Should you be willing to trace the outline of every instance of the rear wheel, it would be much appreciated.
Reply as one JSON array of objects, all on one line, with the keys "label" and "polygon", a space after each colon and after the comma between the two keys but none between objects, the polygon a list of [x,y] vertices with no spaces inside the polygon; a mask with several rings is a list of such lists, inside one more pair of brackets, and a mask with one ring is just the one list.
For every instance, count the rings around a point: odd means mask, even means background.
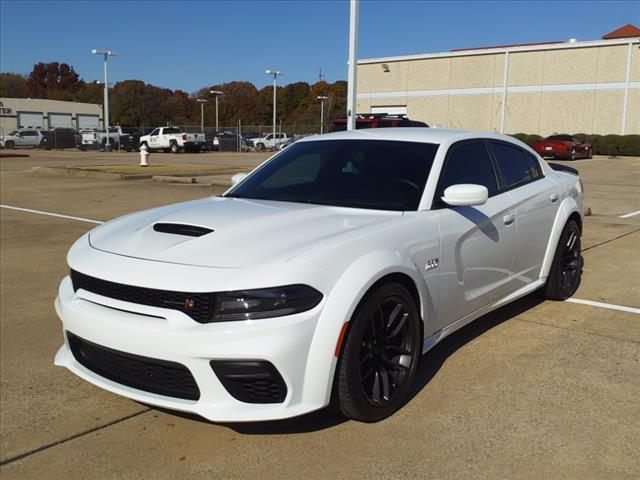
[{"label": "rear wheel", "polygon": [[584,263],[581,253],[581,234],[579,226],[574,220],[570,220],[565,226],[560,238],[544,291],[545,297],[554,300],[565,300],[573,295],[579,287]]},{"label": "rear wheel", "polygon": [[575,148],[572,148],[569,155],[568,159],[574,161],[572,160],[576,160],[576,152]]},{"label": "rear wheel", "polygon": [[350,418],[366,422],[379,421],[389,416],[402,406],[407,399],[421,353],[420,320],[413,298],[401,284],[389,283],[381,286],[367,296],[350,321],[350,326],[336,373],[336,404],[341,413]]},{"label": "rear wheel", "polygon": [[176,154],[180,152],[180,149],[177,143],[176,142],[172,142],[170,146],[170,152]]},{"label": "rear wheel", "polygon": [[592,148],[589,148],[587,152],[587,158],[590,159],[592,158],[593,154]]}]

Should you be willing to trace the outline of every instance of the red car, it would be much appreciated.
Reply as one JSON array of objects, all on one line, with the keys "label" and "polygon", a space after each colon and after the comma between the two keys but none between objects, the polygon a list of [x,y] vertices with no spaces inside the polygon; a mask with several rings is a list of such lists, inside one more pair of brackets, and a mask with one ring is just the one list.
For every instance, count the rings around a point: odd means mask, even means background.
[{"label": "red car", "polygon": [[[382,113],[378,114],[356,114],[356,129],[384,128],[393,127],[429,127],[425,122],[411,120],[402,114],[391,114]],[[347,130],[347,121],[346,116],[334,119],[330,128],[330,132],[344,131]]]},{"label": "red car", "polygon": [[564,134],[552,135],[533,144],[533,149],[543,157],[552,157],[558,159],[574,160],[580,158],[592,158],[592,146],[587,143],[582,143],[572,136]]}]

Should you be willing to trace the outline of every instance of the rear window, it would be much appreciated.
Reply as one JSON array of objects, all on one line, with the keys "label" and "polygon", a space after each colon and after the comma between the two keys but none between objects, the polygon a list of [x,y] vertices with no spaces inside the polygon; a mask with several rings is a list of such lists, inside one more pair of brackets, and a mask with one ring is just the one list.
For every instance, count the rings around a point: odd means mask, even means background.
[{"label": "rear window", "polygon": [[500,170],[505,188],[510,188],[528,182],[537,176],[531,169],[530,164],[523,151],[516,147],[500,143],[491,142],[491,148]]},{"label": "rear window", "polygon": [[574,139],[569,135],[554,135],[547,137],[547,140],[570,141],[571,141]]}]

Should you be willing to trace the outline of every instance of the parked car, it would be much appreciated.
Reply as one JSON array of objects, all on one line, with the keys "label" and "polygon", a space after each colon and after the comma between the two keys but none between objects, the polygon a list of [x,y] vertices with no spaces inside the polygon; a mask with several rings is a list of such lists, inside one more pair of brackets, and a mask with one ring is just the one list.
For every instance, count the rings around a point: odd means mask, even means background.
[{"label": "parked car", "polygon": [[56,128],[51,130],[42,131],[42,137],[38,148],[43,148],[47,150],[55,149],[76,148],[82,144],[82,136],[72,128]]},{"label": "parked car", "polygon": [[112,220],[88,232],[73,245],[67,257],[71,272],[62,282],[54,305],[62,323],[65,340],[54,361],[93,384],[143,403],[195,413],[213,421],[249,421],[282,419],[321,409],[333,401],[346,417],[374,422],[392,414],[408,399],[421,355],[449,335],[484,314],[537,290],[548,299],[565,300],[579,288],[582,270],[581,239],[583,199],[581,180],[575,171],[555,171],[524,143],[503,134],[417,128],[343,132],[301,139],[249,174],[234,175],[235,185],[222,195],[148,210]]},{"label": "parked car", "polygon": [[140,144],[140,140],[142,133],[139,128],[129,127],[120,127],[121,131],[121,134],[119,138],[119,149],[129,152],[136,150],[135,151],[139,150]]},{"label": "parked car", "polygon": [[81,151],[94,150],[98,150],[100,147],[100,134],[99,130],[90,128],[86,128],[79,131],[79,134],[81,139],[78,147]]},{"label": "parked car", "polygon": [[[407,119],[406,115],[400,114],[391,114],[381,113],[379,114],[357,114],[356,119],[356,129],[382,128],[399,127],[428,127],[428,125],[424,122]],[[344,131],[347,130],[347,118],[344,116],[333,120],[330,128],[330,132]]]},{"label": "parked car", "polygon": [[178,153],[182,151],[198,152],[204,149],[206,145],[205,133],[184,133],[177,127],[160,127],[153,130],[150,134],[140,137],[140,145],[146,144],[150,150],[163,150],[166,152]]},{"label": "parked car", "polygon": [[43,135],[39,129],[31,128],[27,129],[22,129],[10,131],[8,134],[0,136],[0,147],[10,149],[21,147],[28,147],[37,148],[40,144]]},{"label": "parked car", "polygon": [[593,150],[591,145],[587,143],[583,143],[570,135],[564,134],[554,134],[542,140],[537,141],[533,145],[534,150],[543,157],[550,157],[560,159],[574,160],[580,158],[592,158]]},{"label": "parked car", "polygon": [[258,151],[262,151],[266,149],[276,149],[281,144],[287,142],[289,138],[286,133],[276,133],[274,137],[274,133],[269,133],[269,134],[262,136],[251,138],[249,140],[250,145]]}]

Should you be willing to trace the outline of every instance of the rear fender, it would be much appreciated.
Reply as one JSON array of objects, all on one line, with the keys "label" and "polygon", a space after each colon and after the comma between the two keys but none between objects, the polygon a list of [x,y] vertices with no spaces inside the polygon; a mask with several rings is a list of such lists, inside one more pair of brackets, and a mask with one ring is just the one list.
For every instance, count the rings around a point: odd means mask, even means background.
[{"label": "rear fender", "polygon": [[563,199],[563,200],[558,209],[546,250],[545,255],[540,274],[540,278],[544,279],[548,277],[560,237],[569,217],[575,212],[579,214],[582,218],[582,205],[577,202],[575,198],[568,196]]}]

